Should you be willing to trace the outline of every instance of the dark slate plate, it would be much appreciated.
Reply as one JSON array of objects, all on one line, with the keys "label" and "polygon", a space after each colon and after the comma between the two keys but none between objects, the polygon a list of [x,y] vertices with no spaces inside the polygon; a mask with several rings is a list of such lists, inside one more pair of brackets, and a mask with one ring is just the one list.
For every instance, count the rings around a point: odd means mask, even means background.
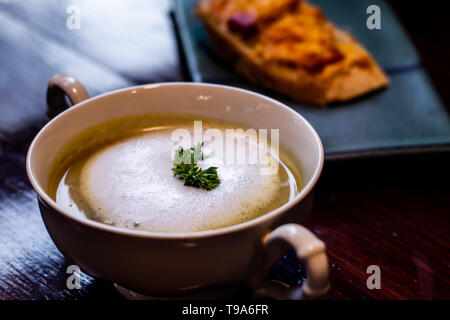
[{"label": "dark slate plate", "polygon": [[[323,108],[294,102],[287,98],[266,90],[251,85],[217,58],[211,50],[202,26],[193,13],[194,5],[198,0],[174,0],[175,19],[181,38],[182,45],[193,81],[227,84],[260,92],[280,100],[304,116],[315,127],[322,139],[327,159],[341,159],[368,156],[450,150],[450,118],[421,66],[419,57],[387,3],[381,0],[310,0],[322,8],[329,19],[342,28],[351,32],[372,54],[391,79],[391,86],[387,89],[372,93],[353,101]],[[366,26],[366,8],[374,3],[381,8],[381,30],[369,30]]]}]

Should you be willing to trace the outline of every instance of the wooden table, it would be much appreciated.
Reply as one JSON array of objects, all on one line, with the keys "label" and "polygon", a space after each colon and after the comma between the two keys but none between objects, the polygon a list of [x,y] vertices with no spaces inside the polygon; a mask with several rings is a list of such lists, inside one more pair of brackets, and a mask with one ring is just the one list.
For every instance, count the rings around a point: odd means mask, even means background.
[{"label": "wooden table", "polygon": [[[26,151],[33,137],[45,123],[45,93],[48,79],[55,73],[66,73],[79,79],[92,95],[135,84],[168,81],[189,80],[183,64],[170,14],[170,2],[158,0],[110,1],[0,1],[0,299],[122,299],[110,283],[82,275],[82,290],[66,289],[66,268],[70,264],[55,247],[44,228],[37,206],[36,196],[28,181],[25,170]],[[331,289],[324,299],[423,299],[450,298],[450,216],[449,154],[427,154],[387,158],[327,163],[317,190],[314,211],[308,226],[327,243],[331,267]],[[434,31],[445,23],[436,14],[444,15],[445,10],[430,11],[421,16],[425,8],[407,8],[399,2],[394,4],[416,43],[444,100],[449,105],[448,81],[442,81],[449,72],[449,49],[442,45],[440,33]],[[67,7],[75,3],[81,10],[81,29],[70,30],[66,27]],[[378,265],[381,269],[381,290],[369,290],[366,286],[368,265]],[[429,18],[418,27],[415,23],[418,17]],[[293,277],[299,276],[295,268],[287,271]]]}]

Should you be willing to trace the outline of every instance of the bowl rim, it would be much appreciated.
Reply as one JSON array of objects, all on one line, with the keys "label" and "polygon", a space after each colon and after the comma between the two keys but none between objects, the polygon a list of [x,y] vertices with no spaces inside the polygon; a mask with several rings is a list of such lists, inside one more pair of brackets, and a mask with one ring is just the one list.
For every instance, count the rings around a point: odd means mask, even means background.
[{"label": "bowl rim", "polygon": [[[235,232],[246,230],[273,219],[294,207],[308,195],[313,189],[319,178],[323,168],[324,160],[324,152],[322,143],[318,134],[311,124],[300,114],[279,101],[259,93],[248,90],[230,86],[217,84],[188,82],[162,82],[164,83],[146,84],[133,86],[111,91],[92,97],[77,104],[69,108],[48,122],[40,130],[34,138],[28,150],[26,160],[26,168],[28,177],[34,189],[40,198],[49,206],[57,212],[70,220],[88,227],[115,234],[137,238],[154,238],[171,240],[184,239],[195,239],[219,236]],[[212,230],[184,232],[158,232],[138,230],[134,230],[121,227],[112,226],[86,218],[77,216],[70,213],[56,203],[47,193],[37,180],[34,175],[32,167],[33,154],[35,151],[37,143],[41,138],[45,131],[60,119],[69,115],[74,110],[96,101],[101,101],[104,97],[116,94],[123,94],[135,90],[151,90],[162,86],[185,87],[194,86],[210,88],[217,88],[245,95],[250,95],[255,96],[289,112],[303,122],[312,133],[315,141],[319,149],[319,162],[314,171],[310,180],[294,198],[283,205],[267,213],[246,222]]]}]

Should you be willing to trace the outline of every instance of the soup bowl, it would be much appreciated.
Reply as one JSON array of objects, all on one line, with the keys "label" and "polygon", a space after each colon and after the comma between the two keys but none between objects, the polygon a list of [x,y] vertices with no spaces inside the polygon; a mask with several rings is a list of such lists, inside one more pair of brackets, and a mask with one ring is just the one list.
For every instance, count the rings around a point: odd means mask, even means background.
[{"label": "soup bowl", "polygon": [[[312,298],[324,294],[328,288],[328,263],[324,243],[302,225],[310,214],[313,200],[313,189],[321,173],[324,157],[321,140],[311,125],[299,114],[281,103],[262,95],[241,89],[220,85],[189,83],[161,83],[126,88],[90,98],[86,90],[77,80],[65,75],[55,75],[50,79],[47,95],[48,115],[53,118],[39,132],[29,148],[26,165],[29,178],[37,194],[41,214],[48,233],[60,252],[84,272],[92,276],[114,282],[119,292],[130,298],[195,298],[224,298],[242,285],[250,286],[255,294],[281,299],[293,299]],[[218,119],[256,129],[279,129],[279,146],[295,158],[303,183],[301,191],[291,200],[275,210],[247,222],[213,230],[179,233],[148,232],[115,227],[71,214],[61,207],[48,194],[49,174],[53,163],[59,152],[74,136],[95,125],[110,120],[128,116],[154,113],[182,113]],[[289,286],[269,279],[268,270],[291,246],[306,269],[307,279],[301,286]],[[69,108],[66,102],[68,97],[73,106]]]}]

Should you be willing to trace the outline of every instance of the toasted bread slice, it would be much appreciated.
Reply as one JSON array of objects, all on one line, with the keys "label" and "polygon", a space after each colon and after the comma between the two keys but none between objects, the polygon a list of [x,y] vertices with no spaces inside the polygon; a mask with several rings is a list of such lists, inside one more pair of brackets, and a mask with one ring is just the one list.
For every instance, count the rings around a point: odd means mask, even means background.
[{"label": "toasted bread slice", "polygon": [[292,0],[205,0],[197,5],[196,12],[203,22],[212,46],[220,57],[232,64],[234,68],[252,82],[269,88],[287,95],[298,101],[324,105],[332,102],[348,100],[389,85],[389,80],[367,51],[348,34],[328,22],[319,9],[303,1]]}]

